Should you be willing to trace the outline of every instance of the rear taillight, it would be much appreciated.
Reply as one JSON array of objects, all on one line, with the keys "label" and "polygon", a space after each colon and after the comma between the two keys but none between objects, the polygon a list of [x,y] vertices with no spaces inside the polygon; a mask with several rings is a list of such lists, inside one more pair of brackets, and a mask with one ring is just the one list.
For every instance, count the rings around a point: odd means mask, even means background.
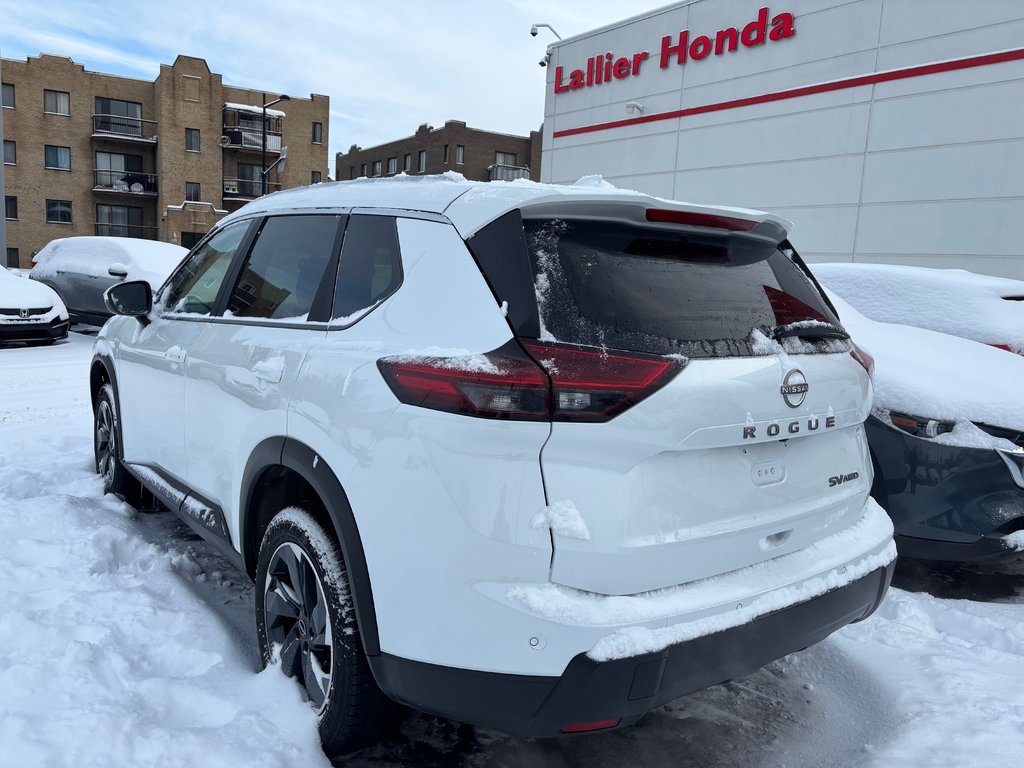
[{"label": "rear taillight", "polygon": [[401,402],[425,408],[484,418],[537,421],[549,419],[549,380],[539,366],[525,354],[514,340],[488,354],[448,357],[424,356],[401,356],[384,358],[378,361],[378,367],[392,391]]},{"label": "rear taillight", "polygon": [[488,354],[455,357],[405,356],[382,358],[377,364],[389,386],[400,401],[407,404],[475,417],[531,421],[567,421],[602,422],[613,418],[655,392],[683,367],[684,363],[655,356],[614,353],[532,341],[511,342]]},{"label": "rear taillight", "polygon": [[613,353],[591,349],[522,340],[523,346],[533,359],[540,363],[551,378],[552,386],[552,418],[556,421],[582,421],[599,422],[606,421],[621,413],[655,392],[683,367],[682,363],[659,357],[618,352]]},{"label": "rear taillight", "polygon": [[870,354],[854,343],[853,348],[850,353],[855,360],[862,365],[870,377],[873,377],[874,365],[875,367],[874,359]]}]

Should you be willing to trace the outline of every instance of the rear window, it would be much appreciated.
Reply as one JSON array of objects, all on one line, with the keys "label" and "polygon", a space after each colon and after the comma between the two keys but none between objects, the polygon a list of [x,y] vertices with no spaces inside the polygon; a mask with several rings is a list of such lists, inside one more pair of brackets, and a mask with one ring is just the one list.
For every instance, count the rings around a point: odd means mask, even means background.
[{"label": "rear window", "polygon": [[[680,354],[690,357],[728,357],[770,353],[765,340],[778,328],[839,326],[838,320],[801,269],[775,245],[760,238],[739,234],[703,234],[679,228],[655,228],[609,220],[524,220],[524,231],[535,282],[542,339],[660,354]],[[837,352],[836,339],[789,338],[784,346],[790,352]]]}]

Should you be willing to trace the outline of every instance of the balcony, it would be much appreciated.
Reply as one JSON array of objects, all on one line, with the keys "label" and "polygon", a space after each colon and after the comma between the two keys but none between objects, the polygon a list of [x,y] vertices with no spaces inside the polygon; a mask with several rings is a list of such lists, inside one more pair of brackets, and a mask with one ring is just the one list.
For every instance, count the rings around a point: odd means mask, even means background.
[{"label": "balcony", "polygon": [[[262,183],[260,180],[229,178],[223,178],[223,195],[225,200],[252,200],[262,195]],[[276,191],[281,187],[280,182],[272,181],[268,183],[268,192],[272,192]]]},{"label": "balcony", "polygon": [[157,175],[139,172],[116,170],[98,169],[94,171],[95,179],[93,191],[98,192],[144,196],[156,196],[158,190]]},{"label": "balcony", "polygon": [[500,180],[501,181],[509,181],[522,178],[530,179],[530,169],[527,167],[514,166],[499,164],[488,166],[489,178],[490,181]]},{"label": "balcony", "polygon": [[95,114],[93,118],[93,128],[92,139],[106,139],[153,144],[157,142],[157,121],[115,115]]},{"label": "balcony", "polygon": [[120,237],[133,238],[151,240],[156,240],[158,236],[159,227],[151,226],[124,224],[101,223],[97,222],[95,225],[95,233],[97,236]]},{"label": "balcony", "polygon": [[[257,128],[224,125],[223,130],[224,132],[219,142],[225,149],[247,150],[261,152],[262,148],[262,132]],[[280,154],[282,146],[282,132],[268,130],[266,133],[267,153]]]}]

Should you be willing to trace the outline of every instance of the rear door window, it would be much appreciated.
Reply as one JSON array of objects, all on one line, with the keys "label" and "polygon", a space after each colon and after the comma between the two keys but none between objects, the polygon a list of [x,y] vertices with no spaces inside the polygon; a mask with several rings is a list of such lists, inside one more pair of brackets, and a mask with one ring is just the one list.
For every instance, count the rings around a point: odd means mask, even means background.
[{"label": "rear door window", "polygon": [[354,320],[395,292],[402,281],[401,257],[395,217],[390,216],[354,214],[350,217],[346,228],[337,281],[333,315],[336,323],[343,324]]},{"label": "rear door window", "polygon": [[[755,330],[767,336],[784,327],[840,325],[808,278],[777,246],[762,239],[741,234],[708,234],[677,227],[658,228],[613,221],[526,219],[524,227],[541,322],[541,338],[577,344],[692,357],[746,356],[763,352]],[[828,344],[815,340],[801,343],[800,352],[835,351],[834,338]]]}]

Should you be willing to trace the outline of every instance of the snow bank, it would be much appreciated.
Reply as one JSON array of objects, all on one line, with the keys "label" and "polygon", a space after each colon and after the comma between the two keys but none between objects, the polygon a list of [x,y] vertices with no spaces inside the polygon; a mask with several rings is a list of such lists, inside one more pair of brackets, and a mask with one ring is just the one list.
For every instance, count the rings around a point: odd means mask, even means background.
[{"label": "snow bank", "polygon": [[929,419],[953,422],[964,421],[979,422],[998,427],[1024,430],[1024,399],[1020,395],[1024,379],[1024,358],[974,341],[910,326],[878,322],[867,318],[830,290],[826,289],[836,307],[844,326],[857,344],[871,354],[875,359],[874,386],[876,412],[897,411]]},{"label": "snow bank", "polygon": [[35,256],[36,264],[30,272],[35,279],[55,279],[57,270],[68,271],[98,277],[109,278],[108,269],[112,264],[121,264],[127,267],[127,280],[147,280],[156,291],[187,253],[186,249],[172,244],[131,238],[91,236],[54,239]]},{"label": "snow bank", "polygon": [[991,344],[1004,344],[1024,354],[1024,300],[1008,300],[1003,297],[1024,297],[1024,281],[980,275],[963,270],[855,263],[814,264],[813,271],[819,281],[869,318],[880,322],[905,324]]}]

